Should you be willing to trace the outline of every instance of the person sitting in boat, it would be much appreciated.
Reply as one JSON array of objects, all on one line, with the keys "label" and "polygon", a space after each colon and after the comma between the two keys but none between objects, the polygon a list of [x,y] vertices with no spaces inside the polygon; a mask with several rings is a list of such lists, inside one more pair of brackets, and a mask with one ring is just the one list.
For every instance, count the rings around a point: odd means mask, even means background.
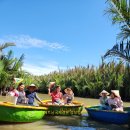
[{"label": "person sitting in boat", "polygon": [[[63,100],[62,102],[63,94],[59,91],[61,91],[61,87],[59,85],[57,86],[56,87],[55,82],[51,82],[48,89],[48,93],[52,98],[52,104],[59,105],[63,105]],[[51,89],[53,89],[52,91],[51,93]]]},{"label": "person sitting in boat", "polygon": [[63,91],[65,91],[65,94],[63,96],[64,104],[66,104],[71,105],[74,98],[74,94],[71,88],[67,88]]},{"label": "person sitting in boat", "polygon": [[35,85],[36,84],[30,84],[32,85],[28,86],[26,91],[25,92],[26,97],[28,101],[28,105],[29,105],[33,106],[34,104],[34,99],[35,99],[41,103],[42,105],[43,103],[39,97],[38,97],[36,92],[37,88]]},{"label": "person sitting in boat", "polygon": [[7,95],[14,97],[14,102],[12,102],[16,105],[19,94],[19,92],[14,88],[16,87],[11,86],[9,89],[9,93],[8,91]]},{"label": "person sitting in boat", "polygon": [[119,111],[123,111],[123,101],[121,99],[119,92],[119,90],[111,90],[111,94],[109,100],[108,98],[109,110]]},{"label": "person sitting in boat", "polygon": [[17,89],[19,93],[17,101],[17,104],[27,104],[27,100],[24,89],[25,87],[26,86],[22,83],[19,83],[18,88]]},{"label": "person sitting in boat", "polygon": [[109,104],[107,102],[107,101],[109,97],[108,95],[110,94],[105,90],[104,90],[98,95],[102,96],[99,98],[101,106],[105,106],[104,107]]}]

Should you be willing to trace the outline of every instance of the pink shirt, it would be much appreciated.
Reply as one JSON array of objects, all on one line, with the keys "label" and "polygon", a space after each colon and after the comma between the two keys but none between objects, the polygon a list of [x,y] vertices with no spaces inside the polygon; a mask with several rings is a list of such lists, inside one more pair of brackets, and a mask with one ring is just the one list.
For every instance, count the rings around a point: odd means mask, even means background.
[{"label": "pink shirt", "polygon": [[52,99],[52,103],[53,103],[57,100],[61,100],[63,95],[61,92],[56,93],[58,92],[52,92],[51,95]]},{"label": "pink shirt", "polygon": [[9,95],[12,96],[18,97],[19,96],[19,92],[17,90],[13,90],[9,92]]},{"label": "pink shirt", "polygon": [[111,98],[108,99],[108,104],[111,105],[115,105],[119,107],[117,108],[123,108],[123,103],[121,99],[116,97],[116,98],[113,99]]}]

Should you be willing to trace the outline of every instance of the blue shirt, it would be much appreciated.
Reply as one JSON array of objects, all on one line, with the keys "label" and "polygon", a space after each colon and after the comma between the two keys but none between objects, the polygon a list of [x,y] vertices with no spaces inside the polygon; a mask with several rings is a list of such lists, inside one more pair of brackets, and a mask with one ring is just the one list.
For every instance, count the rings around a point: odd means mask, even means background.
[{"label": "blue shirt", "polygon": [[28,103],[29,105],[33,105],[35,97],[38,101],[41,101],[39,97],[37,96],[36,92],[31,92],[28,90],[25,91],[26,95],[27,99],[28,97]]}]

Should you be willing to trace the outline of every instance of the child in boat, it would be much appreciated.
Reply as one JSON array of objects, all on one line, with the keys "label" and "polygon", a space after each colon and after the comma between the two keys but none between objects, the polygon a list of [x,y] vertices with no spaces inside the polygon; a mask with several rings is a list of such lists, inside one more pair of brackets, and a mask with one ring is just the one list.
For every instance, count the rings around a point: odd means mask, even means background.
[{"label": "child in boat", "polygon": [[38,97],[36,92],[37,88],[34,84],[30,84],[32,85],[28,86],[26,91],[25,92],[26,97],[28,100],[28,105],[29,105],[33,106],[34,104],[34,99],[38,100],[41,104],[43,104],[40,98]]},{"label": "child in boat", "polygon": [[24,89],[25,87],[23,83],[20,83],[18,86],[17,91],[18,89],[19,95],[17,100],[17,104],[27,104],[27,100]]},{"label": "child in boat", "polygon": [[121,99],[119,92],[119,90],[111,90],[111,94],[109,100],[108,98],[109,110],[119,111],[123,111],[123,101]]},{"label": "child in boat", "polygon": [[12,86],[9,88],[9,92],[7,94],[8,96],[12,96],[13,98],[13,103],[16,105],[19,94],[19,92],[15,89],[16,88]]},{"label": "child in boat", "polygon": [[[48,93],[52,98],[52,104],[59,105],[63,105],[63,101],[62,103],[63,94],[59,91],[61,91],[61,87],[60,86],[56,86],[55,83],[55,82],[51,82],[48,89]],[[51,93],[51,88],[53,88],[53,90]]]},{"label": "child in boat", "polygon": [[67,88],[63,91],[65,91],[65,94],[63,96],[64,104],[68,104],[68,105],[72,104],[72,102],[74,98],[74,94],[71,88]]}]

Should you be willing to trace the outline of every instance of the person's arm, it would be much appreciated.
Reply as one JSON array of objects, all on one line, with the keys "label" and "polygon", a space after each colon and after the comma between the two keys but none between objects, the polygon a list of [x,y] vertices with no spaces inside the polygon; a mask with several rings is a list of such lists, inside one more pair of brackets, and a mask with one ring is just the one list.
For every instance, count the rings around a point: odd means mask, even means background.
[{"label": "person's arm", "polygon": [[42,105],[43,103],[39,97],[38,96],[36,92],[35,95],[36,100],[38,100]]},{"label": "person's arm", "polygon": [[102,104],[103,104],[101,96],[99,99],[101,105]]},{"label": "person's arm", "polygon": [[118,99],[118,104],[119,108],[123,107],[123,101],[120,99]]},{"label": "person's arm", "polygon": [[20,93],[16,90],[13,92],[15,93],[14,96],[14,105],[16,105],[18,100],[19,94]]},{"label": "person's arm", "polygon": [[48,95],[51,96],[50,88],[48,88]]},{"label": "person's arm", "polygon": [[45,105],[44,104],[38,96],[36,92],[35,91],[35,96],[36,100],[38,100],[41,104]]}]

